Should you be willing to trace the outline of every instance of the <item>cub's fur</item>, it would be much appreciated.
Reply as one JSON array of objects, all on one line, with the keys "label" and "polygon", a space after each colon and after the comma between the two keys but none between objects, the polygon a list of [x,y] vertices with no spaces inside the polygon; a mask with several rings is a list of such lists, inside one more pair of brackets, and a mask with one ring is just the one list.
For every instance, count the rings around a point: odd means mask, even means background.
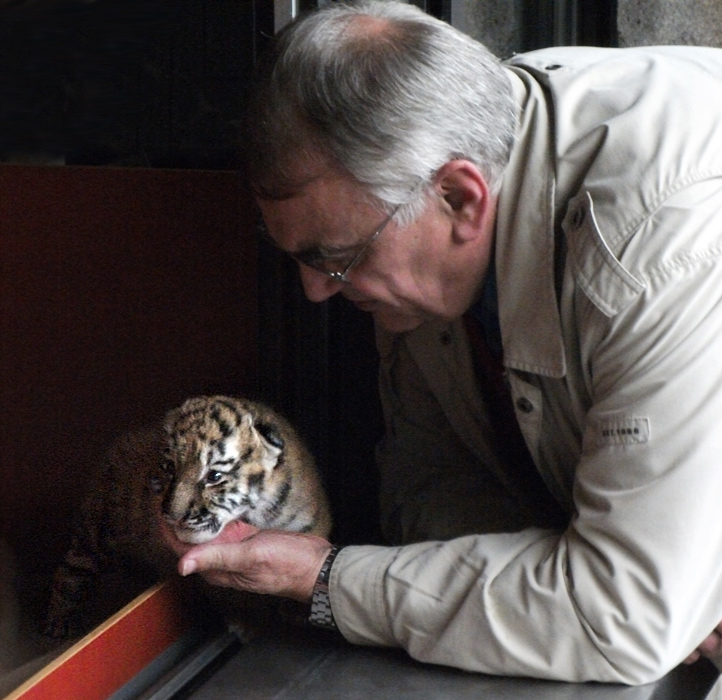
[{"label": "cub's fur", "polygon": [[[212,540],[230,521],[241,520],[259,527],[305,532],[327,537],[331,528],[330,510],[314,462],[298,435],[285,419],[261,403],[230,397],[195,397],[169,412],[159,425],[127,435],[113,445],[98,480],[84,501],[70,547],[55,574],[45,631],[53,637],[75,636],[84,630],[82,608],[99,575],[110,564],[121,564],[135,573],[146,572],[149,581],[175,575],[177,558],[162,541],[159,518],[163,517],[181,541],[195,544]],[[269,601],[261,596],[208,586],[196,577],[190,577],[233,623],[249,633],[269,616]]]}]

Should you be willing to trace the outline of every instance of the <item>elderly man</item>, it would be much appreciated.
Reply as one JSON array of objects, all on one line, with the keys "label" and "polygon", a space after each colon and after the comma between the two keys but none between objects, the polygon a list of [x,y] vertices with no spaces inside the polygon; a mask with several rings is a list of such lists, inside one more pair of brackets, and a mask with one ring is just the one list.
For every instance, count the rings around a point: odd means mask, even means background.
[{"label": "elderly man", "polygon": [[381,365],[380,383],[387,429],[377,454],[382,475],[383,526],[390,546],[348,546],[339,550],[320,538],[274,532],[242,532],[243,542],[204,545],[183,554],[181,572],[203,571],[214,582],[311,602],[311,621],[333,627],[354,643],[403,647],[418,660],[484,672],[562,680],[643,683],[657,679],[681,661],[717,651],[719,636],[709,631],[722,616],[722,221],[722,92],[722,51],[711,49],[549,49],[498,62],[478,43],[410,6],[389,1],[330,5],[291,25],[278,39],[251,108],[246,138],[248,174],[271,239],[298,261],[304,289],[313,302],[340,293],[376,318]]}]

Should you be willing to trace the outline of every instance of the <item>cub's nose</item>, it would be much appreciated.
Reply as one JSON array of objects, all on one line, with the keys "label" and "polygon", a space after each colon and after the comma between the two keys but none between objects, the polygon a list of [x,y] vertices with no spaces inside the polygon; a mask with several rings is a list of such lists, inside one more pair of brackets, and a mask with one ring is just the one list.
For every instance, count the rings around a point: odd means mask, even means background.
[{"label": "cub's nose", "polygon": [[170,487],[163,498],[161,509],[163,514],[169,522],[179,522],[185,517],[192,505],[193,501],[193,490],[181,484],[177,484]]}]

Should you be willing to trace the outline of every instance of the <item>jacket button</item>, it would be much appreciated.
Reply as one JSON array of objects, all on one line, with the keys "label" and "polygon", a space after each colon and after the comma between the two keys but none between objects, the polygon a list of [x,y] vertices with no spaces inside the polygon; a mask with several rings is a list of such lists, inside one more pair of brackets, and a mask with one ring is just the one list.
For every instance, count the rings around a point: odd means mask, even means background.
[{"label": "jacket button", "polygon": [[575,228],[579,228],[584,222],[586,218],[586,211],[581,205],[574,213],[572,219],[572,223]]},{"label": "jacket button", "polygon": [[520,412],[528,414],[534,410],[534,407],[530,400],[525,397],[522,397],[517,400],[516,405]]}]

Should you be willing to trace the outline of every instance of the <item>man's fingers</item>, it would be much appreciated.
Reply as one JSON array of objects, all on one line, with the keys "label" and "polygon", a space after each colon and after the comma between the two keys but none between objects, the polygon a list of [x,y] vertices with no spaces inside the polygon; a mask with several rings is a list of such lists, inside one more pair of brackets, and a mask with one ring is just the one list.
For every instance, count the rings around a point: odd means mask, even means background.
[{"label": "man's fingers", "polygon": [[228,524],[213,541],[203,545],[193,547],[185,552],[179,562],[178,569],[181,575],[185,576],[195,572],[200,572],[218,569],[224,569],[233,570],[234,566],[239,566],[243,565],[243,559],[237,561],[239,552],[243,553],[244,549],[228,548],[224,545],[239,543],[258,533],[260,528],[239,521],[235,521]]},{"label": "man's fingers", "polygon": [[719,655],[722,650],[722,637],[719,632],[716,631],[711,634],[701,643],[697,649],[703,656],[712,657]]},{"label": "man's fingers", "polygon": [[213,543],[215,544],[237,542],[243,541],[252,535],[259,532],[259,528],[241,521],[232,521],[226,525],[219,535],[214,538]]},{"label": "man's fingers", "polygon": [[316,536],[292,532],[258,530],[239,540],[234,537],[230,542],[211,542],[194,547],[181,558],[178,565],[178,572],[184,576],[199,572],[210,584],[258,593],[278,595],[306,602],[310,599],[318,573],[331,547],[328,541]]},{"label": "man's fingers", "polygon": [[690,664],[695,662],[702,657],[713,658],[722,655],[722,623],[715,628],[715,629],[684,661],[685,664]]},{"label": "man's fingers", "polygon": [[231,568],[232,563],[227,561],[228,554],[236,554],[235,558],[237,559],[237,547],[230,547],[226,544],[207,544],[194,547],[184,555],[179,562],[179,572],[182,576],[186,576],[192,573],[198,572],[198,573],[210,570],[218,570]]},{"label": "man's fingers", "polygon": [[701,658],[701,654],[696,650],[695,651],[691,653],[688,657],[684,659],[683,663],[686,664],[692,664],[694,663]]}]

